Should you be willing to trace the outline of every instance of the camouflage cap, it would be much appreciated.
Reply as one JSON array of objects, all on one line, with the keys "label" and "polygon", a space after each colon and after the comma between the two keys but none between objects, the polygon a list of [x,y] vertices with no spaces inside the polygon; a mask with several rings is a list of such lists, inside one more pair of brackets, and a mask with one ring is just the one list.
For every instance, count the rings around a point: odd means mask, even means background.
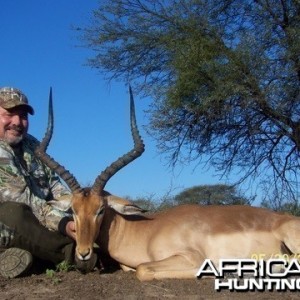
[{"label": "camouflage cap", "polygon": [[19,89],[11,87],[2,87],[4,88],[0,88],[0,106],[5,109],[10,109],[19,106],[25,106],[29,110],[28,111],[32,116],[34,113],[34,109],[28,104],[28,100],[27,98]]}]

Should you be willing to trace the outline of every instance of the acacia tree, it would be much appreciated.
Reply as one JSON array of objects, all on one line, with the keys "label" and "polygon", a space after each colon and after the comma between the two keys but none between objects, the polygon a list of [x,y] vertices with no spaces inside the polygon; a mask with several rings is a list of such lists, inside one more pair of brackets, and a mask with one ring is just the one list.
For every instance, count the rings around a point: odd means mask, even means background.
[{"label": "acacia tree", "polygon": [[300,0],[142,0],[116,0],[107,2],[103,1],[94,12],[92,24],[82,30],[84,45],[96,51],[95,57],[88,60],[88,64],[102,71],[110,79],[130,80],[145,95],[151,95],[154,100],[150,112],[150,132],[157,140],[159,148],[163,153],[169,153],[170,162],[175,164],[183,160],[195,161],[208,162],[224,175],[234,170],[240,171],[240,183],[247,178],[260,177],[264,182],[291,195],[296,199],[299,193],[300,139],[300,98],[299,93],[300,71]]},{"label": "acacia tree", "polygon": [[213,205],[250,205],[253,199],[248,199],[239,192],[237,191],[235,186],[226,185],[222,184],[215,185],[201,185],[188,188],[178,194],[174,198],[174,204],[190,204]]}]

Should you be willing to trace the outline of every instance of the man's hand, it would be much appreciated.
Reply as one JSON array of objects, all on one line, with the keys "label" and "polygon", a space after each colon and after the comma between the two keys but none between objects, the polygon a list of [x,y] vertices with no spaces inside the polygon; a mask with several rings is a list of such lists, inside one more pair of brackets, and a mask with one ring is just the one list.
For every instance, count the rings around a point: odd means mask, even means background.
[{"label": "man's hand", "polygon": [[75,240],[76,238],[75,223],[74,221],[69,221],[66,226],[66,232],[68,236]]}]

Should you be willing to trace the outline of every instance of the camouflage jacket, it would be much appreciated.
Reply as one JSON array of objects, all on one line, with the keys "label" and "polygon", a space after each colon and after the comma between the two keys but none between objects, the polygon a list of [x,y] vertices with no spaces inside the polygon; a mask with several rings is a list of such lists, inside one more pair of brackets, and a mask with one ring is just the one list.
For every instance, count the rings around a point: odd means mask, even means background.
[{"label": "camouflage jacket", "polygon": [[63,196],[69,197],[70,193],[66,187],[61,182],[57,175],[34,156],[34,150],[39,142],[30,135],[28,135],[22,142],[22,158],[18,157],[10,146],[4,141],[0,139],[0,202],[8,201],[12,201],[24,203],[30,206],[34,214],[38,219],[42,225],[46,226],[49,230],[58,230],[58,225],[62,218],[66,216],[64,212],[56,210],[51,206],[47,204],[47,201],[60,198]]}]

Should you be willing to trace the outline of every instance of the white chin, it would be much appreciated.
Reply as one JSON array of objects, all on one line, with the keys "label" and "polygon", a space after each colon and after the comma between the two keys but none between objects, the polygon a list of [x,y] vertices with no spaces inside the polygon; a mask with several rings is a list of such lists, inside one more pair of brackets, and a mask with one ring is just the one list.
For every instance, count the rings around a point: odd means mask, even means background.
[{"label": "white chin", "polygon": [[19,136],[12,136],[8,137],[5,139],[9,145],[14,146],[18,144],[23,140],[23,136],[21,135]]}]

